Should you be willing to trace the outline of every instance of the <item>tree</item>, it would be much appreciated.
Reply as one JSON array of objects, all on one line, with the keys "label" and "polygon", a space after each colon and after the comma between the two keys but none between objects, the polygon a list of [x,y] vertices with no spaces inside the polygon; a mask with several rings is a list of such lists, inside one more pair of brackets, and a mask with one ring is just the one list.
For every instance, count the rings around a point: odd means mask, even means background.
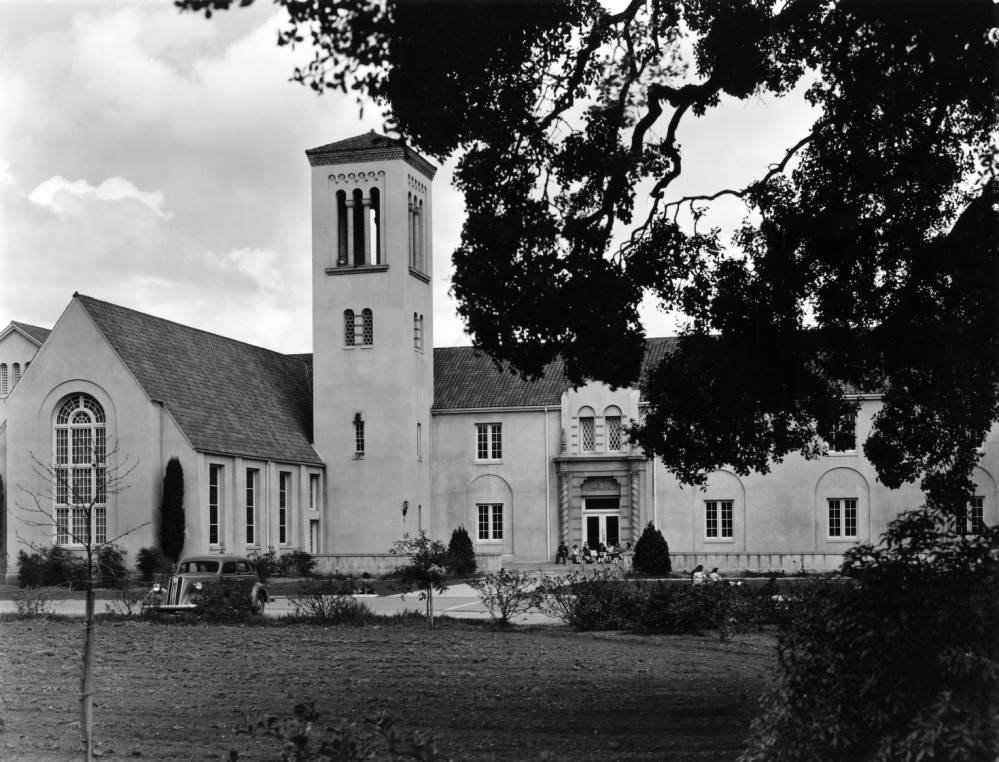
[{"label": "tree", "polygon": [[[688,483],[725,463],[740,473],[766,470],[790,452],[813,456],[851,408],[844,389],[885,392],[865,452],[888,487],[919,479],[931,500],[955,510],[967,499],[975,450],[999,415],[999,321],[994,194],[997,93],[994,80],[996,10],[991,0],[899,4],[833,0],[633,0],[613,14],[597,0],[488,4],[277,0],[289,13],[277,44],[311,43],[315,54],[293,76],[316,91],[352,90],[384,107],[387,126],[433,157],[459,156],[454,181],[464,194],[467,217],[455,256],[454,295],[476,345],[529,378],[560,356],[570,380],[598,379],[617,386],[641,382],[651,406],[630,437]],[[695,197],[670,195],[675,179],[691,171],[677,137],[681,125],[727,103],[766,94],[782,96],[801,86],[817,115],[811,129],[745,188],[709,188]],[[644,345],[637,305],[649,294],[688,320],[672,353],[640,377]],[[742,201],[746,220],[730,242],[720,229],[697,226],[713,203],[722,197]],[[229,8],[233,0],[176,0],[181,8],[206,12]]]},{"label": "tree", "polygon": [[646,574],[662,575],[667,574],[671,571],[671,564],[667,542],[659,529],[649,522],[636,544],[632,562],[634,570]]},{"label": "tree", "polygon": [[184,495],[184,479],[182,465],[177,457],[171,457],[167,464],[164,478],[160,517],[160,546],[164,554],[175,563],[180,559],[185,539],[185,516],[183,503]]},{"label": "tree", "polygon": [[449,558],[449,566],[456,575],[467,576],[475,572],[477,567],[473,543],[467,531],[463,525],[459,525],[452,533],[448,548]]},{"label": "tree", "polygon": [[439,593],[447,589],[446,581],[449,558],[448,548],[441,541],[429,539],[422,530],[416,538],[406,534],[392,545],[388,552],[394,555],[408,556],[409,562],[396,570],[395,576],[403,585],[420,590],[420,599],[425,601],[428,629],[434,629],[433,595],[435,591]]},{"label": "tree", "polygon": [[[114,547],[118,540],[145,526],[147,522],[131,528],[112,537],[107,536],[106,506],[110,497],[120,494],[129,487],[128,480],[137,463],[121,457],[116,448],[109,450],[101,429],[101,435],[75,436],[73,443],[74,452],[72,468],[64,462],[46,463],[30,453],[36,488],[17,485],[27,504],[18,502],[23,523],[28,526],[42,528],[53,532],[58,543],[77,546],[82,550],[84,562],[85,619],[80,696],[80,717],[82,741],[87,762],[93,759],[93,731],[95,583],[99,574],[98,561],[105,549]],[[58,544],[51,551],[61,550]]]}]

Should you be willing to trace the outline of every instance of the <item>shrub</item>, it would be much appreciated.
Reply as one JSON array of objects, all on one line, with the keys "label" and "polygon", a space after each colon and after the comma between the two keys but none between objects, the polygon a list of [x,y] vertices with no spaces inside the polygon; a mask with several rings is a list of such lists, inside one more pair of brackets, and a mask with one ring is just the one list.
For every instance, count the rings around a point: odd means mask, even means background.
[{"label": "shrub", "polygon": [[325,624],[340,624],[363,625],[371,621],[373,614],[367,605],[354,599],[352,594],[353,580],[344,581],[328,577],[324,579],[311,581],[299,591],[289,595],[289,600],[294,609],[295,616],[316,620]]},{"label": "shrub", "polygon": [[229,596],[216,590],[204,592],[200,595],[193,597],[192,601],[195,605],[194,618],[199,621],[215,624],[238,624],[246,622],[254,613],[248,596]]},{"label": "shrub", "polygon": [[645,574],[656,575],[665,575],[671,571],[671,564],[668,545],[660,530],[656,529],[651,522],[649,522],[636,544],[633,557],[633,567],[635,571]]},{"label": "shrub", "polygon": [[43,573],[45,560],[45,556],[41,553],[37,552],[29,554],[25,550],[20,550],[18,554],[18,574],[19,586],[31,588],[43,585]]},{"label": "shrub", "polygon": [[248,555],[250,559],[253,563],[261,582],[266,582],[279,568],[279,564],[277,558],[277,554],[272,546],[265,552],[255,552]]},{"label": "shrub", "polygon": [[448,549],[442,542],[428,538],[422,530],[416,538],[406,534],[389,548],[389,552],[394,555],[408,556],[409,562],[395,569],[393,578],[407,589],[420,589],[420,598],[426,602],[426,620],[429,628],[433,630],[434,622],[433,595],[435,591],[439,593],[447,589]]},{"label": "shrub", "polygon": [[98,578],[102,586],[118,589],[127,585],[128,577],[128,571],[125,560],[127,553],[126,549],[113,545],[102,545],[98,551]]},{"label": "shrub", "polygon": [[480,598],[489,611],[492,620],[503,625],[508,624],[511,616],[531,609],[534,604],[533,590],[538,580],[534,575],[526,571],[503,569],[490,573],[483,578],[471,580],[470,584],[477,592]]},{"label": "shrub", "polygon": [[463,525],[459,525],[452,533],[448,549],[449,566],[454,575],[467,576],[474,573],[477,567],[473,543],[467,531]]},{"label": "shrub", "polygon": [[185,538],[185,529],[186,523],[184,507],[184,477],[182,467],[178,457],[171,457],[166,466],[163,482],[160,522],[160,545],[164,554],[174,562],[180,560]]},{"label": "shrub", "polygon": [[141,577],[144,581],[151,582],[156,574],[164,574],[169,573],[172,569],[172,565],[170,561],[158,548],[152,547],[146,547],[139,550],[136,557],[136,567],[140,573]]},{"label": "shrub", "polygon": [[49,596],[45,591],[37,588],[29,587],[28,589],[20,590],[14,594],[15,612],[15,618],[22,619],[45,617],[51,615]]},{"label": "shrub", "polygon": [[117,588],[117,593],[115,598],[109,600],[105,605],[106,613],[113,616],[120,616],[128,618],[132,618],[140,614],[143,609],[143,604],[150,592],[145,588],[132,587],[126,584]]},{"label": "shrub", "polygon": [[[301,762],[317,762],[331,760],[342,762],[356,762],[369,759],[390,760],[404,759],[434,762],[447,759],[439,754],[432,739],[419,731],[404,735],[394,727],[394,722],[387,714],[381,713],[366,717],[361,722],[347,721],[326,725],[319,722],[320,714],[312,702],[295,705],[292,717],[267,716],[237,731],[241,734],[275,739],[281,743],[280,759]],[[230,750],[228,759],[238,761],[238,751]]]},{"label": "shrub", "polygon": [[310,577],[317,562],[315,558],[309,553],[303,550],[297,549],[282,554],[278,560],[281,575],[286,576]]},{"label": "shrub", "polygon": [[981,536],[965,537],[946,531],[945,521],[933,508],[904,514],[890,524],[878,547],[860,546],[847,552],[842,572],[856,580],[854,585],[816,585],[803,592],[804,603],[778,642],[779,669],[776,681],[759,705],[767,708],[754,722],[743,762],[786,762],[860,759],[878,762],[900,759],[993,760],[999,752],[999,657],[999,566],[999,528],[989,527]]},{"label": "shrub", "polygon": [[624,581],[615,569],[608,568],[590,572],[575,571],[564,575],[542,577],[534,591],[533,605],[547,615],[561,620],[578,630],[623,629],[628,618],[626,614],[632,586]]}]

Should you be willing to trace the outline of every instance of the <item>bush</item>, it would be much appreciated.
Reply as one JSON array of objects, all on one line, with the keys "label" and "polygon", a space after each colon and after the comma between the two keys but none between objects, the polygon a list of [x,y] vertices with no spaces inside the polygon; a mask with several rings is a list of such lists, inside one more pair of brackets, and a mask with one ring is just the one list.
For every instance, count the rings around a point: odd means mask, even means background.
[{"label": "bush", "polygon": [[294,615],[327,624],[340,624],[363,625],[371,621],[373,613],[367,605],[353,598],[353,580],[338,580],[332,577],[310,582],[298,592],[289,595],[289,600],[294,609]]},{"label": "bush", "polygon": [[144,581],[151,582],[156,574],[169,574],[172,570],[172,564],[168,558],[157,548],[153,547],[146,547],[140,549],[137,554],[136,561],[136,567]]},{"label": "bush", "polygon": [[[393,720],[383,712],[366,718],[362,722],[344,721],[328,725],[319,722],[320,715],[312,702],[295,705],[292,717],[267,716],[237,731],[241,734],[276,739],[281,745],[280,759],[301,762],[317,762],[331,760],[342,762],[357,762],[370,759],[389,760],[403,759],[430,762],[448,759],[438,753],[432,738],[418,731],[406,735],[395,729]],[[238,761],[238,751],[230,750],[228,759]]]},{"label": "bush", "polygon": [[279,568],[279,564],[277,558],[277,554],[272,546],[267,552],[256,552],[249,554],[249,558],[253,563],[261,582],[266,582]]},{"label": "bush", "polygon": [[449,566],[453,574],[461,576],[467,576],[474,573],[477,567],[473,543],[467,531],[462,524],[452,532],[448,550]]},{"label": "bush", "polygon": [[44,554],[36,552],[29,554],[25,550],[20,550],[18,554],[18,574],[19,586],[23,588],[27,587],[31,588],[43,585],[43,574],[45,559]]},{"label": "bush", "polygon": [[36,588],[30,587],[14,594],[15,614],[16,619],[27,619],[51,616],[50,599],[46,592]]},{"label": "bush", "polygon": [[558,619],[578,630],[596,630],[623,629],[628,618],[625,613],[630,604],[630,596],[633,586],[625,582],[614,568],[608,568],[590,572],[575,571],[564,575],[542,577],[534,591],[533,605],[545,614]]},{"label": "bush", "polygon": [[842,572],[856,580],[854,585],[817,585],[803,591],[800,609],[778,641],[779,669],[776,681],[759,705],[767,708],[754,722],[743,762],[790,762],[846,760],[995,760],[999,749],[999,609],[999,561],[999,528],[990,527],[981,536],[965,537],[946,531],[945,520],[931,508],[904,514],[890,524],[878,547],[859,546],[847,552]]},{"label": "bush", "polygon": [[249,597],[241,595],[231,597],[220,592],[214,590],[205,592],[191,599],[195,605],[194,618],[198,621],[215,624],[238,624],[246,622],[254,614]]},{"label": "bush", "polygon": [[98,550],[98,577],[100,584],[104,587],[119,589],[123,586],[127,586],[128,578],[128,571],[125,559],[127,551],[120,547],[112,545],[103,545]]},{"label": "bush", "polygon": [[317,562],[315,558],[309,553],[300,549],[296,549],[281,555],[278,560],[280,574],[284,576],[310,577]]},{"label": "bush", "polygon": [[668,545],[660,530],[656,529],[650,521],[636,544],[633,557],[633,569],[643,574],[656,575],[667,575],[671,570],[671,564]]},{"label": "bush", "polygon": [[511,617],[516,614],[531,609],[534,604],[533,590],[538,580],[534,575],[528,572],[517,570],[501,569],[500,571],[489,573],[483,578],[471,580],[470,584],[477,592],[480,598],[489,611],[492,620],[503,625],[508,624]]}]

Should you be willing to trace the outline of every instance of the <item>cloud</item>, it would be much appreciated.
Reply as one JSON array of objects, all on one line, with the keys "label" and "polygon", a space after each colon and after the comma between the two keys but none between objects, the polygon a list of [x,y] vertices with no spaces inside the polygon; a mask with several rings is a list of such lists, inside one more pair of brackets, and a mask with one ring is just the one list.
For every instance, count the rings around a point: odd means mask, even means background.
[{"label": "cloud", "polygon": [[135,199],[148,207],[165,220],[173,216],[163,210],[165,195],[159,191],[144,192],[138,189],[132,182],[120,177],[112,177],[105,180],[98,186],[92,186],[85,180],[70,181],[58,175],[42,182],[27,196],[30,201],[41,206],[50,207],[58,213],[69,213],[80,207],[69,200],[71,196],[94,198],[103,201],[116,201],[124,199]]}]

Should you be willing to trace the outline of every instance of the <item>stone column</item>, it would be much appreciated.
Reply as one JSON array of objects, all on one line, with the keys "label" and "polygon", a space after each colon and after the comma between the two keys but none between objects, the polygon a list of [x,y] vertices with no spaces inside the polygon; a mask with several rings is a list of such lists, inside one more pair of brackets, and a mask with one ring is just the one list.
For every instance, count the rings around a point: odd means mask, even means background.
[{"label": "stone column", "polygon": [[634,470],[637,464],[632,463],[633,470],[630,475],[630,512],[631,534],[631,541],[636,543],[641,533],[640,520],[640,471]]},{"label": "stone column", "polygon": [[354,266],[354,238],[355,234],[354,225],[354,209],[355,203],[352,194],[347,196],[345,201],[346,209],[347,233],[346,244],[347,242],[347,262],[348,266]]},{"label": "stone column", "polygon": [[560,541],[569,544],[569,475],[561,473],[558,476],[559,509],[559,535]]}]

